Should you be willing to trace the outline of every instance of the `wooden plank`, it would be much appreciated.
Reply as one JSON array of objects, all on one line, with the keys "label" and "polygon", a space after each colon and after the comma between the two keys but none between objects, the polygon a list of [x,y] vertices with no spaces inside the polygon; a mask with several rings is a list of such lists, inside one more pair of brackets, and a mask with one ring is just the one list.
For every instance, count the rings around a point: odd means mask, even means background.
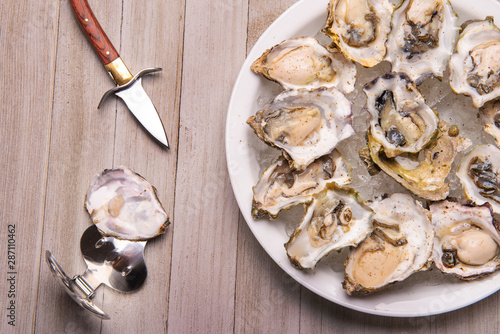
[{"label": "wooden plank", "polygon": [[[238,235],[238,266],[237,270],[235,332],[244,333],[274,332],[279,333],[298,333],[300,329],[300,296],[301,286],[290,277],[270,258],[257,241],[246,224],[245,220],[240,215]],[[251,0],[249,6],[247,53],[260,36],[277,17],[296,1],[287,0],[271,2],[258,0]]]},{"label": "wooden plank", "polygon": [[[104,169],[112,167],[116,112],[116,102],[112,100],[105,104],[101,110],[97,110],[97,105],[103,93],[114,85],[81,30],[72,12],[70,2],[61,2],[57,62],[55,72],[55,87],[45,212],[42,251],[50,250],[69,276],[83,273],[86,267],[80,249],[80,239],[83,233],[92,223],[88,214],[83,207],[85,195],[92,179]],[[99,332],[102,321],[81,308],[67,296],[51,275],[46,265],[42,263],[40,274],[36,327],[36,332],[47,333],[56,330],[70,331]],[[90,1],[90,5],[110,39],[116,44],[120,37],[121,20],[105,20],[121,12],[121,0],[104,1]],[[105,288],[101,287],[93,301],[102,308],[102,295]]]},{"label": "wooden plank", "polygon": [[174,213],[175,176],[176,176],[179,112],[182,64],[182,54],[185,5],[183,1],[168,1],[157,0],[144,2],[132,1],[124,2],[120,54],[133,73],[147,67],[162,67],[163,71],[153,76],[148,76],[143,79],[143,86],[157,108],[165,126],[171,149],[167,150],[153,140],[138,123],[122,102],[118,103],[116,141],[114,157],[114,166],[125,165],[142,175],[156,187],[158,196],[173,223],[168,229],[166,234],[148,242],[145,251],[145,258],[148,271],[148,277],[144,285],[139,291],[126,294],[119,294],[108,289],[104,293],[104,307],[112,311],[112,319],[103,323],[102,332],[109,333],[139,332],[145,329],[152,333],[164,333],[166,329],[169,293],[172,234],[172,229],[176,224]]},{"label": "wooden plank", "polygon": [[0,333],[28,333],[34,330],[34,318],[36,309],[40,252],[43,226],[44,207],[51,118],[52,112],[53,78],[56,50],[59,2],[37,2],[21,0],[19,1],[0,2],[0,144],[0,165],[2,172],[0,176],[0,220],[1,224],[0,239],[0,262],[2,266],[0,270],[0,305],[2,306],[0,326]]},{"label": "wooden plank", "polygon": [[236,247],[238,211],[229,183],[224,150],[225,117],[232,87],[244,56],[246,30],[247,2],[223,0],[201,2],[190,0],[186,2],[186,17],[178,164],[173,235],[173,249],[168,322],[168,332],[173,333],[227,333],[233,331],[234,315],[234,294],[236,267]]}]

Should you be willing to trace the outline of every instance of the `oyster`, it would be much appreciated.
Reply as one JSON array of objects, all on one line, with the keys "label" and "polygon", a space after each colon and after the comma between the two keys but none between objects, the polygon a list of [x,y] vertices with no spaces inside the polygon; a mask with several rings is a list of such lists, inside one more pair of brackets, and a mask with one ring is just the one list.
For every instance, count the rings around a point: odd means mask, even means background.
[{"label": "oyster", "polygon": [[272,218],[276,218],[279,212],[283,209],[287,209],[295,205],[308,202],[312,200],[313,195],[319,192],[325,188],[327,183],[334,182],[341,186],[350,183],[351,179],[347,167],[343,158],[336,149],[330,154],[319,158],[306,167],[303,171],[293,168],[286,159],[282,156],[274,163],[263,172],[259,181],[253,188],[254,195],[253,199],[252,212],[253,217],[257,219],[267,214]]},{"label": "oyster", "polygon": [[458,169],[456,174],[460,180],[462,187],[467,198],[480,205],[489,202],[492,208],[495,213],[500,213],[500,151],[496,146],[483,144],[477,146],[463,158]]},{"label": "oyster", "polygon": [[492,17],[488,17],[484,20],[480,21],[469,21],[464,24],[464,28],[457,43],[456,53],[452,55],[449,63],[450,69],[450,86],[455,93],[464,94],[470,96],[474,107],[477,108],[481,107],[484,103],[500,96],[500,30],[494,23]]},{"label": "oyster", "polygon": [[330,0],[328,8],[328,15],[326,25],[323,30],[325,34],[331,37],[333,41],[347,58],[359,63],[366,67],[373,67],[382,61],[386,53],[386,48],[385,44],[390,31],[391,17],[394,7],[388,0]]},{"label": "oyster", "polygon": [[337,186],[335,183],[330,183],[323,191],[315,195],[306,212],[302,221],[292,234],[285,246],[290,261],[300,269],[313,269],[319,260],[332,251],[341,249],[348,246],[355,246],[365,238],[372,230],[372,210],[365,205],[354,190]]},{"label": "oyster", "polygon": [[405,73],[419,85],[427,76],[432,75],[441,78],[455,47],[459,32],[458,17],[454,11],[449,0],[408,0],[403,2],[401,6],[394,11],[392,21],[392,28],[387,41],[387,52],[386,59],[392,63],[392,71]]},{"label": "oyster", "polygon": [[404,153],[417,153],[430,143],[437,135],[438,116],[431,108],[427,106],[423,97],[414,84],[404,73],[388,73],[365,85],[364,90],[367,97],[367,109],[370,114],[370,122],[371,138],[382,145],[385,154],[389,159]]},{"label": "oyster", "polygon": [[445,273],[454,275],[465,280],[475,279],[498,269],[500,265],[500,237],[489,205],[476,206],[464,205],[449,201],[444,201],[430,205],[430,210],[432,217],[432,223],[436,232],[433,259],[436,267]]},{"label": "oyster", "polygon": [[338,51],[330,52],[324,47],[313,37],[301,37],[286,40],[268,50],[251,65],[251,70],[279,83],[286,89],[313,89],[321,87],[334,87],[347,94],[353,91],[356,78],[356,68],[353,62],[349,61]]},{"label": "oyster", "polygon": [[126,240],[145,240],[153,238],[164,232],[169,224],[169,219],[157,197],[154,187],[142,177],[126,167],[120,167],[115,169],[105,170],[93,180],[86,194],[85,207],[89,213],[93,222],[103,235]]},{"label": "oyster", "polygon": [[420,202],[414,200],[410,195],[402,194],[394,194],[388,198],[375,201],[369,206],[374,210],[373,223],[374,230],[368,237],[355,248],[351,250],[350,254],[345,264],[345,279],[342,285],[348,294],[364,294],[378,290],[398,281],[402,281],[416,271],[427,270],[431,262],[434,232],[426,210],[422,206]]},{"label": "oyster", "polygon": [[313,90],[293,90],[282,92],[269,104],[255,115],[250,117],[247,122],[253,129],[259,138],[268,144],[283,150],[286,158],[290,161],[294,168],[303,169],[316,159],[331,152],[339,142],[353,135],[351,104],[341,92],[334,88],[321,88]]},{"label": "oyster", "polygon": [[367,135],[368,139],[368,144],[372,160],[386,173],[417,196],[434,201],[445,199],[449,192],[449,184],[445,180],[450,171],[452,163],[457,153],[465,149],[471,145],[470,139],[460,137],[458,127],[454,126],[450,127],[446,122],[440,121],[438,128],[439,132],[436,139],[419,153],[408,153],[402,154],[394,158],[390,158],[386,156],[383,146],[373,138],[369,130]]},{"label": "oyster", "polygon": [[479,113],[483,123],[483,127],[484,131],[494,137],[496,146],[500,146],[500,100],[494,100],[488,102],[480,108]]}]

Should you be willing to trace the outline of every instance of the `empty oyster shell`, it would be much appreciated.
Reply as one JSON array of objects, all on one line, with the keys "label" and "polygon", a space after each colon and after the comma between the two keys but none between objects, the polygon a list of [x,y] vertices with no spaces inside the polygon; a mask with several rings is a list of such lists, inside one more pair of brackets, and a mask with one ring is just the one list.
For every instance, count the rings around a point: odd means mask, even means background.
[{"label": "empty oyster shell", "polygon": [[93,180],[86,195],[85,206],[91,217],[93,222],[103,235],[126,240],[147,240],[165,232],[170,222],[156,195],[155,189],[142,177],[126,167],[120,167],[115,169],[105,170]]},{"label": "empty oyster shell", "polygon": [[394,11],[392,21],[392,28],[387,41],[387,52],[386,59],[392,63],[392,71],[406,73],[415,83],[420,84],[429,74],[441,78],[450,58],[453,53],[460,29],[458,25],[458,17],[454,11],[449,0],[408,0],[403,2],[401,6]]},{"label": "empty oyster shell", "polygon": [[422,206],[420,202],[414,200],[410,195],[402,194],[394,194],[388,198],[375,201],[369,205],[374,211],[373,222],[374,230],[368,237],[355,248],[351,250],[350,254],[345,264],[345,279],[342,285],[348,294],[364,294],[378,290],[396,282],[403,280],[415,272],[428,269],[430,264],[433,246],[434,232],[426,210]]},{"label": "empty oyster shell", "polygon": [[319,158],[306,167],[303,171],[293,168],[286,159],[282,156],[274,163],[263,172],[259,181],[253,188],[254,195],[253,199],[252,212],[253,217],[257,219],[267,214],[272,218],[276,218],[279,212],[284,209],[288,209],[295,205],[308,202],[312,200],[313,195],[323,190],[329,182],[334,182],[341,186],[351,182],[351,178],[345,162],[343,158],[336,149],[330,154]]},{"label": "empty oyster shell", "polygon": [[370,114],[370,131],[372,139],[381,144],[385,154],[389,159],[404,153],[417,153],[435,139],[438,133],[438,116],[425,102],[423,97],[416,86],[404,73],[388,73],[365,85],[364,90],[367,97],[367,109]]},{"label": "empty oyster shell", "polygon": [[455,93],[464,94],[470,96],[474,107],[477,108],[481,107],[484,103],[500,96],[500,30],[494,23],[492,17],[488,17],[484,20],[480,21],[469,21],[464,24],[465,27],[459,37],[456,48],[457,52],[453,54],[449,62],[450,70],[450,86]]},{"label": "empty oyster shell", "polygon": [[331,152],[339,142],[353,135],[351,104],[341,92],[334,88],[320,88],[313,90],[292,90],[283,92],[254,116],[250,117],[247,122],[253,129],[259,138],[268,144],[283,150],[286,158],[290,161],[293,167],[303,169],[316,159]]},{"label": "empty oyster shell", "polygon": [[433,260],[437,268],[445,273],[454,275],[465,280],[471,280],[493,272],[500,268],[500,236],[494,220],[492,212],[488,204],[478,206],[464,205],[449,201],[443,201],[431,205],[430,210],[432,217],[432,223],[436,233],[434,247]]},{"label": "empty oyster shell", "polygon": [[500,213],[500,151],[496,146],[483,144],[477,146],[463,158],[458,169],[456,174],[460,180],[462,187],[467,198],[479,205],[489,202],[492,208],[495,213]]},{"label": "empty oyster shell", "polygon": [[390,31],[391,17],[394,7],[388,0],[355,0],[351,1],[343,0],[330,0],[328,8],[328,17],[323,32],[332,38],[334,42],[346,57],[366,67],[371,67],[376,65],[382,61],[386,53],[386,48],[385,44]]},{"label": "empty oyster shell", "polygon": [[285,89],[313,89],[321,87],[334,87],[347,94],[353,91],[356,78],[356,68],[354,63],[348,60],[338,51],[334,50],[331,52],[324,47],[313,37],[302,37],[286,40],[268,50],[251,65],[251,69],[256,73],[262,74],[267,78],[277,82],[282,85]]},{"label": "empty oyster shell", "polygon": [[292,234],[289,240],[285,245],[289,259],[297,267],[303,269],[313,269],[319,260],[332,251],[341,249],[348,246],[355,246],[365,238],[372,230],[372,210],[366,206],[353,189],[340,187],[332,183],[327,185],[326,189],[315,195],[302,221]]}]

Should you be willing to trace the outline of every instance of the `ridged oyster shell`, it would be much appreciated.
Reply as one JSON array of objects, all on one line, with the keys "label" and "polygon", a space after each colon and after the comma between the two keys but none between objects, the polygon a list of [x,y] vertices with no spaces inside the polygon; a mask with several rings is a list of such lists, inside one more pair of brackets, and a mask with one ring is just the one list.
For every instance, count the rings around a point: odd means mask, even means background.
[{"label": "ridged oyster shell", "polygon": [[288,209],[293,206],[311,201],[314,195],[324,189],[328,183],[334,182],[339,185],[345,185],[351,182],[351,178],[349,174],[349,170],[343,158],[336,149],[331,153],[319,158],[306,167],[304,170],[298,170],[292,167],[288,161],[282,155],[263,172],[259,181],[253,188],[254,193],[252,207],[252,214],[255,219],[268,215],[272,218],[276,218],[281,210]]},{"label": "ridged oyster shell", "polygon": [[283,41],[265,52],[251,66],[251,70],[281,84],[286,89],[315,89],[321,87],[335,87],[345,94],[353,92],[356,79],[356,68],[354,63],[348,60],[337,50],[328,50],[323,46],[313,37],[300,37]]},{"label": "ridged oyster shell", "polygon": [[302,221],[292,234],[285,246],[290,261],[297,267],[303,269],[312,269],[316,266],[317,262],[333,250],[338,250],[348,246],[355,246],[365,238],[372,230],[372,210],[366,206],[353,189],[340,187],[331,182],[323,191],[315,195],[312,202],[308,205],[306,213]]},{"label": "ridged oyster shell", "polygon": [[420,84],[427,76],[431,75],[441,78],[450,58],[454,51],[459,32],[458,17],[454,11],[449,0],[406,0],[393,12],[392,27],[387,42],[387,52],[386,59],[392,63],[392,72],[405,72],[416,84]]},{"label": "ridged oyster shell", "polygon": [[433,247],[434,232],[427,212],[420,203],[407,194],[394,194],[387,198],[375,201],[368,205],[374,210],[373,222],[374,230],[368,237],[355,248],[351,250],[350,254],[345,264],[345,279],[342,285],[348,294],[366,294],[383,288],[398,281],[402,281],[415,272],[428,269],[430,264]]},{"label": "ridged oyster shell", "polygon": [[86,194],[85,207],[89,213],[93,222],[103,235],[126,240],[147,240],[164,233],[169,223],[169,219],[157,197],[156,192],[152,185],[141,176],[124,166],[113,169],[105,170],[93,180]]},{"label": "ridged oyster shell", "polygon": [[361,64],[366,67],[373,67],[379,63],[384,59],[386,52],[386,48],[385,44],[390,30],[391,16],[395,6],[388,0],[330,0],[328,8],[328,17],[323,32],[332,38],[334,43],[341,50],[345,57]]},{"label": "ridged oyster shell", "polygon": [[449,201],[442,201],[431,205],[430,210],[432,217],[432,223],[436,233],[433,258],[436,267],[445,273],[454,275],[465,280],[471,280],[493,272],[500,268],[500,236],[489,205],[476,206],[466,205]]},{"label": "ridged oyster shell", "polygon": [[469,95],[472,99],[472,103],[475,108],[481,107],[484,103],[500,96],[500,30],[494,23],[492,17],[488,17],[484,20],[480,21],[469,21],[464,24],[464,28],[459,37],[456,48],[458,50],[452,56],[449,63],[450,69],[450,86],[455,93]]},{"label": "ridged oyster shell", "polygon": [[254,116],[250,117],[247,121],[259,138],[268,144],[282,150],[294,168],[303,169],[316,159],[331,152],[339,142],[353,135],[351,103],[341,92],[334,88],[320,88],[313,90],[292,90],[283,92]]},{"label": "ridged oyster shell", "polygon": [[500,151],[496,146],[489,144],[484,144],[477,146],[466,155],[462,160],[456,174],[460,180],[462,187],[467,198],[479,205],[483,204],[487,202],[491,204],[492,208],[495,213],[500,213]]}]

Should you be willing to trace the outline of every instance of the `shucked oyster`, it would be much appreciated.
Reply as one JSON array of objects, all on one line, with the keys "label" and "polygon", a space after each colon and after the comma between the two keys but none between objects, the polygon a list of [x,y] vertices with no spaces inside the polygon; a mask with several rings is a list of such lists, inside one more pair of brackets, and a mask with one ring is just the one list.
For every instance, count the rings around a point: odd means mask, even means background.
[{"label": "shucked oyster", "polygon": [[289,240],[285,245],[289,259],[297,267],[303,269],[313,269],[319,260],[332,251],[341,249],[348,246],[355,246],[365,238],[372,230],[372,210],[363,204],[357,193],[349,188],[338,187],[335,183],[327,184],[326,189],[315,195],[313,200],[310,204],[302,221],[292,234]]},{"label": "shucked oyster", "polygon": [[328,17],[323,32],[332,38],[334,42],[346,57],[366,67],[371,67],[376,65],[382,61],[386,53],[386,48],[385,44],[390,30],[391,18],[394,7],[388,0],[330,0],[328,8]]},{"label": "shucked oyster", "polygon": [[343,286],[348,294],[364,294],[378,290],[398,281],[402,281],[415,272],[428,269],[433,247],[434,232],[426,211],[418,201],[413,200],[411,196],[404,194],[393,194],[391,197],[375,201],[369,206],[374,210],[373,223],[374,229],[372,233],[351,252],[345,264],[345,278]]},{"label": "shucked oyster", "polygon": [[383,146],[384,153],[388,158],[392,158],[403,153],[416,153],[420,151],[437,137],[438,116],[431,108],[427,106],[423,97],[412,81],[406,75],[397,73],[388,73],[365,85],[364,90],[367,97],[367,109],[370,114],[370,133],[372,138]]},{"label": "shucked oyster", "polygon": [[156,195],[155,189],[144,178],[125,167],[121,167],[114,169],[106,170],[94,179],[86,195],[85,206],[95,224],[102,234],[120,239],[131,240],[147,240],[165,232],[170,222]]},{"label": "shucked oyster", "polygon": [[464,192],[468,199],[479,205],[488,202],[491,204],[492,208],[495,213],[500,213],[500,150],[493,145],[478,145],[463,158],[457,171],[457,175],[461,181]]},{"label": "shucked oyster", "polygon": [[353,135],[351,104],[341,92],[334,88],[320,88],[313,90],[296,90],[286,91],[280,94],[269,104],[255,116],[251,116],[247,121],[259,138],[272,146],[282,149],[294,168],[303,169],[316,159],[331,152],[339,142]]},{"label": "shucked oyster", "polygon": [[465,280],[471,280],[500,269],[500,236],[489,205],[478,206],[462,205],[458,203],[447,201],[431,204],[430,209],[432,217],[432,222],[436,233],[433,258],[436,267],[445,273],[454,275]]},{"label": "shucked oyster", "polygon": [[454,92],[464,94],[470,96],[475,109],[481,107],[484,103],[500,96],[500,30],[493,22],[493,17],[488,17],[482,21],[471,21],[464,23],[465,27],[459,37],[456,48],[457,52],[450,58],[450,86]]},{"label": "shucked oyster", "polygon": [[276,218],[279,212],[283,209],[287,209],[295,205],[312,201],[313,195],[323,190],[329,182],[334,182],[339,185],[344,185],[352,182],[344,160],[338,151],[334,150],[332,153],[319,158],[306,167],[303,171],[293,168],[287,160],[282,156],[274,163],[263,172],[259,181],[253,188],[254,195],[252,209],[252,214],[254,218],[259,218],[267,214],[272,218]]},{"label": "shucked oyster", "polygon": [[321,87],[334,87],[347,94],[353,91],[356,78],[356,68],[353,62],[349,61],[338,51],[330,52],[324,47],[313,37],[301,37],[284,41],[268,50],[252,64],[251,68],[255,73],[259,73],[271,80],[278,82],[286,89],[313,89]]},{"label": "shucked oyster", "polygon": [[386,59],[392,63],[392,71],[405,73],[418,84],[430,74],[441,78],[455,47],[459,32],[458,18],[453,9],[449,0],[408,0],[403,2],[401,6],[394,11],[392,21],[392,28],[387,41],[387,52]]}]

